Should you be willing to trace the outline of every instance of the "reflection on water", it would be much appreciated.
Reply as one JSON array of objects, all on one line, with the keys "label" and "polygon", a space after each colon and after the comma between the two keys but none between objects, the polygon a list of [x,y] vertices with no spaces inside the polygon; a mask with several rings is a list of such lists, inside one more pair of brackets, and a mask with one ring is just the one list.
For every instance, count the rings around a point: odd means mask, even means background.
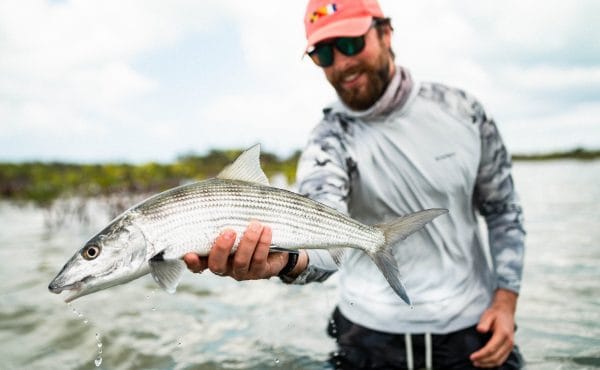
[{"label": "reflection on water", "polygon": [[[329,314],[337,299],[335,277],[325,283],[300,287],[283,285],[276,280],[239,283],[205,273],[201,275],[186,274],[176,294],[171,296],[158,289],[150,277],[81,298],[68,307],[60,297],[48,292],[47,285],[67,258],[114,215],[114,208],[97,199],[76,207],[77,217],[69,217],[70,212],[62,211],[61,222],[48,222],[52,211],[43,211],[30,205],[20,206],[0,201],[0,270],[2,274],[0,289],[0,368],[87,369],[323,369],[329,352],[334,350],[334,343],[324,334]],[[528,233],[525,276],[517,315],[518,327],[517,339],[530,369],[583,369],[600,368],[600,256],[600,162],[559,161],[540,163],[516,163],[515,178],[524,206]]]}]

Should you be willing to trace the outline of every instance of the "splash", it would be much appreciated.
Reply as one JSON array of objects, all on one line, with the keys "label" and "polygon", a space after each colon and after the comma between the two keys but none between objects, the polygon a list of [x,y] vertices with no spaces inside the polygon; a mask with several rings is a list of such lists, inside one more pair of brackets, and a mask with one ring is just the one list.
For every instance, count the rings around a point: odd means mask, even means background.
[{"label": "splash", "polygon": [[[103,344],[101,340],[101,335],[97,331],[96,335],[97,353],[97,355],[94,361],[95,366],[98,367],[100,366],[103,360],[102,355],[103,349],[102,351]],[[89,324],[89,319],[87,319],[83,313],[79,311],[70,303],[66,304],[72,311],[74,315],[83,322],[84,326]]]},{"label": "splash", "polygon": [[96,337],[97,347],[98,349],[97,356],[94,362],[97,368],[98,367],[101,365],[102,361],[102,355],[103,349],[102,351],[103,344],[101,340],[101,337],[99,333],[96,333]]}]

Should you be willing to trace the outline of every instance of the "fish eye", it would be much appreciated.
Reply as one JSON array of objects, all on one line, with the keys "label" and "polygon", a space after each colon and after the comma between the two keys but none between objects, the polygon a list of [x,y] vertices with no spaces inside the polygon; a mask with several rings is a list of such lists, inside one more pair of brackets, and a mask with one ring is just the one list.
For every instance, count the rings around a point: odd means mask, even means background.
[{"label": "fish eye", "polygon": [[85,247],[82,252],[82,255],[84,259],[88,260],[92,260],[96,258],[100,253],[100,247],[96,245],[92,245]]}]

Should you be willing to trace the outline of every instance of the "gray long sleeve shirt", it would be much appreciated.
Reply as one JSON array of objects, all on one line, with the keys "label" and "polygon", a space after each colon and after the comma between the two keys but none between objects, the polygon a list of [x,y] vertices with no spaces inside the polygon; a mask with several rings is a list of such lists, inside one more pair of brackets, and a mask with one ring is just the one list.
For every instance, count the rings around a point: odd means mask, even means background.
[{"label": "gray long sleeve shirt", "polygon": [[[401,301],[372,262],[363,252],[347,249],[340,270],[340,311],[353,322],[375,330],[396,333],[445,333],[475,325],[490,302],[495,289],[502,288],[518,292],[520,288],[524,250],[524,233],[521,209],[511,176],[511,161],[494,122],[475,99],[463,91],[432,83],[415,83],[406,69],[397,66],[396,74],[382,97],[371,109],[361,112],[352,111],[339,102],[324,110],[324,119],[313,131],[300,160],[298,171],[299,192],[335,208],[366,224],[381,223],[405,214],[429,208],[448,208],[449,214],[439,217],[420,231],[394,246],[394,254],[414,309]],[[338,269],[327,251],[310,250],[308,268],[295,280],[298,284],[325,279]],[[476,215],[477,210],[484,217],[488,230],[489,252],[485,252]],[[485,256],[491,255],[491,267]]]}]

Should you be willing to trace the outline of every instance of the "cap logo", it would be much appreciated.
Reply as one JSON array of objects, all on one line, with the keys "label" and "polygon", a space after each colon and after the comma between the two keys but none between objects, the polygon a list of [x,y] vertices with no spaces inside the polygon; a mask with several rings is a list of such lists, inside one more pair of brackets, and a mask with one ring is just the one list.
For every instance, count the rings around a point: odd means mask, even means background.
[{"label": "cap logo", "polygon": [[313,23],[322,17],[328,16],[334,14],[337,10],[337,5],[334,3],[323,6],[314,11],[310,17],[310,22]]}]

